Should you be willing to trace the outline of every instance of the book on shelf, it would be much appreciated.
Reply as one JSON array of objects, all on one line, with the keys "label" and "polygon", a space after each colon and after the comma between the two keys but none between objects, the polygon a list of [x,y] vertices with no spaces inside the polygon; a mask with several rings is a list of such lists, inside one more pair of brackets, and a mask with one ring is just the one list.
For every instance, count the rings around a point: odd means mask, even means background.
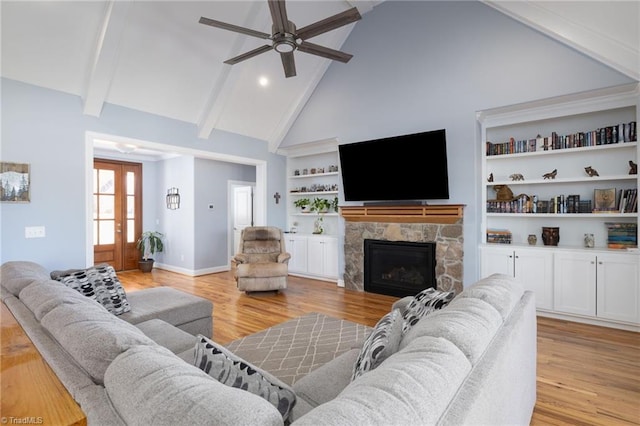
[{"label": "book on shelf", "polygon": [[618,202],[618,211],[621,213],[628,213],[637,212],[637,188],[633,188],[631,189],[625,189],[619,191]]},{"label": "book on shelf", "polygon": [[608,248],[616,249],[637,248],[637,223],[606,222],[608,232],[607,245]]},{"label": "book on shelf", "polygon": [[580,131],[563,135],[560,135],[556,132],[552,132],[551,136],[543,137],[538,135],[534,138],[516,140],[510,137],[509,141],[495,143],[488,141],[486,143],[486,155],[489,156],[520,153],[566,149],[637,141],[637,122],[633,121],[628,123],[621,123],[592,130],[586,131]]},{"label": "book on shelf", "polygon": [[487,229],[486,233],[487,243],[511,244],[512,240],[512,234],[509,230],[503,229]]}]

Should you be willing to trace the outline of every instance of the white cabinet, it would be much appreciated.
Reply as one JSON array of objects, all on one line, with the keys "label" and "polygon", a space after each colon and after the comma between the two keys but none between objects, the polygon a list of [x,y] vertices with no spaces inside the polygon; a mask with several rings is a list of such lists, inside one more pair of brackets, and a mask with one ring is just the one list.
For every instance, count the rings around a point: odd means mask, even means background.
[{"label": "white cabinet", "polygon": [[[481,163],[480,190],[481,274],[485,276],[494,271],[515,275],[536,294],[538,312],[543,315],[640,331],[639,302],[640,286],[638,254],[624,250],[615,250],[609,240],[610,222],[634,226],[638,224],[637,206],[620,210],[619,199],[614,200],[607,211],[602,211],[608,198],[595,196],[612,189],[618,196],[639,189],[639,174],[630,174],[632,163],[638,164],[640,146],[637,141],[637,125],[640,120],[640,83],[626,85],[477,112],[477,118],[480,128],[478,144],[484,152]],[[545,246],[541,235],[543,227],[559,228],[559,242],[557,246]],[[487,231],[494,231],[496,236],[510,235],[511,245],[488,243]],[[593,234],[596,246],[588,249],[584,243],[585,234]],[[537,245],[529,246],[527,240],[531,233],[537,237]],[[499,191],[511,195],[509,201],[497,196]]]},{"label": "white cabinet", "polygon": [[554,311],[589,316],[596,316],[596,259],[593,254],[577,252],[557,252],[554,256]]},{"label": "white cabinet", "polygon": [[617,254],[604,252],[593,254],[577,252],[560,252],[555,254],[555,277],[554,282],[556,311],[636,324],[640,324],[640,291],[639,287],[640,259],[639,254]]},{"label": "white cabinet", "polygon": [[291,254],[291,258],[289,262],[289,273],[302,276],[327,280],[336,281],[338,277],[338,250],[337,237],[331,236],[303,235],[285,234],[285,240],[287,251]]},{"label": "white cabinet", "polygon": [[537,309],[553,310],[553,252],[542,248],[534,249],[523,247],[482,246],[481,250],[481,276],[485,277],[494,273],[500,273],[513,276],[523,283],[524,288],[535,293]]},{"label": "white cabinet", "polygon": [[308,272],[309,274],[332,279],[337,279],[338,273],[338,267],[337,238],[333,237],[317,237],[313,236],[308,238],[307,242],[308,254]]},{"label": "white cabinet", "polygon": [[305,236],[301,236],[290,234],[285,234],[285,245],[286,249],[291,255],[288,268],[290,273],[305,273],[307,270],[307,239]]}]

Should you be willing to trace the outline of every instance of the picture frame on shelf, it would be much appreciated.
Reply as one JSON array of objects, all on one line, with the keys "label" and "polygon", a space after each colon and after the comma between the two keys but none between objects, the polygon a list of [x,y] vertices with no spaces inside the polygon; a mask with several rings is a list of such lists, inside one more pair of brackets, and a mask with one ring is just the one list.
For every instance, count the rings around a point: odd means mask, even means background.
[{"label": "picture frame on shelf", "polygon": [[594,212],[607,212],[616,210],[616,188],[609,188],[607,189],[594,189]]}]

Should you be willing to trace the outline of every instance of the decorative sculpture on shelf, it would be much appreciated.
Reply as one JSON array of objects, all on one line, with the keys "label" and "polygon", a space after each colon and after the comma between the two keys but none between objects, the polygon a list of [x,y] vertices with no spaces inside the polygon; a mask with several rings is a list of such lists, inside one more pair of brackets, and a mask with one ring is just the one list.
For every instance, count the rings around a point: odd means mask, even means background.
[{"label": "decorative sculpture on shelf", "polygon": [[502,201],[509,201],[513,200],[514,196],[514,195],[511,189],[506,185],[497,185],[493,186],[493,188],[496,192],[496,199]]},{"label": "decorative sculpture on shelf", "polygon": [[524,181],[524,178],[522,174],[516,173],[514,174],[512,174],[509,176],[512,181]]},{"label": "decorative sculpture on shelf", "polygon": [[629,164],[630,168],[629,173],[631,175],[633,175],[637,174],[637,163],[635,163],[631,160],[629,160]]},{"label": "decorative sculpture on shelf", "polygon": [[555,179],[555,178],[557,174],[557,169],[554,169],[554,170],[548,173],[545,173],[543,176],[544,179]]},{"label": "decorative sculpture on shelf", "polygon": [[557,246],[559,242],[560,238],[559,233],[559,227],[542,227],[542,237],[544,245]]},{"label": "decorative sculpture on shelf", "polygon": [[488,182],[492,182],[494,181],[493,174],[494,173],[490,173],[490,174],[487,180]]},{"label": "decorative sculpture on shelf", "polygon": [[589,177],[599,176],[598,172],[590,166],[588,166],[584,168],[586,173],[587,173]]}]

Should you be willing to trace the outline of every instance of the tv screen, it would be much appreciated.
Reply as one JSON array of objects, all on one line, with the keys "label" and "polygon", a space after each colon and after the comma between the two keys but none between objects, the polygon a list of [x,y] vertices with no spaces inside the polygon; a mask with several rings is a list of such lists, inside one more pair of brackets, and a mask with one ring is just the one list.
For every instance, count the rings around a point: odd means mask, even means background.
[{"label": "tv screen", "polygon": [[419,201],[449,199],[446,135],[445,129],[437,130],[354,143],[338,145],[345,201]]}]

